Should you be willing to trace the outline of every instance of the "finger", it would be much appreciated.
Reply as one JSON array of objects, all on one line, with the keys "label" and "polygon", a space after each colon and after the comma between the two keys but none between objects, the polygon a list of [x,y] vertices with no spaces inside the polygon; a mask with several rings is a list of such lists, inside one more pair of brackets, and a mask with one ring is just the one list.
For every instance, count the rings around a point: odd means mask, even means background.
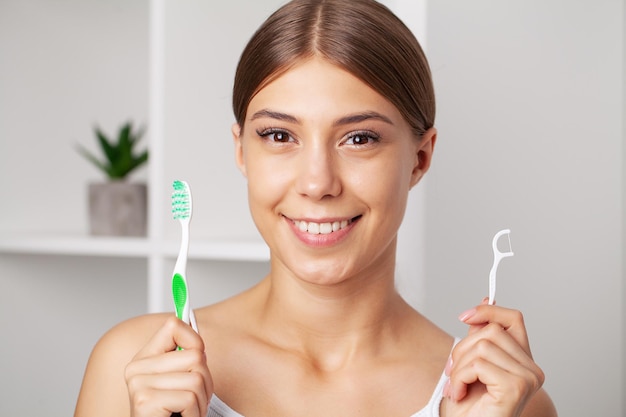
[{"label": "finger", "polygon": [[132,378],[129,382],[129,391],[132,397],[137,397],[138,393],[147,392],[152,394],[158,392],[184,392],[193,394],[193,399],[188,395],[180,397],[187,401],[184,406],[179,406],[178,409],[172,409],[173,405],[161,402],[161,398],[156,398],[157,404],[160,403],[167,409],[171,411],[178,411],[191,408],[189,401],[193,402],[201,413],[207,409],[210,397],[207,391],[207,382],[202,374],[194,372],[173,372],[169,373],[155,375],[151,374],[138,375]]},{"label": "finger", "polygon": [[161,328],[156,332],[148,343],[136,354],[135,358],[143,358],[153,356],[174,350],[179,346],[185,349],[196,349],[204,351],[204,344],[201,337],[188,325],[177,318],[177,317],[173,316],[166,320]]},{"label": "finger", "polygon": [[459,316],[459,319],[470,326],[470,334],[485,327],[486,324],[495,323],[499,325],[509,333],[524,349],[530,356],[531,353],[523,316],[520,311],[491,305],[480,305],[466,311]]},{"label": "finger", "polygon": [[514,373],[521,366],[530,370],[535,373],[541,372],[539,368],[528,354],[503,328],[496,324],[489,324],[481,331],[467,337],[456,346],[452,353],[452,361],[455,366],[459,368],[467,366],[477,359],[483,359],[489,361],[508,372]]},{"label": "finger", "polygon": [[[181,351],[173,351],[147,358],[137,359],[128,364],[125,371],[126,382],[130,393],[142,390],[146,386],[153,387],[147,383],[152,382],[158,389],[192,389],[198,391],[199,402],[203,404],[209,400],[213,391],[212,378],[206,362],[206,356],[204,352],[196,349],[186,349]],[[171,375],[182,375],[191,375],[186,379],[172,379],[171,385],[164,385],[162,381],[170,381],[166,378]],[[191,385],[180,385],[181,382],[187,382]]]},{"label": "finger", "polygon": [[[478,324],[470,324],[469,327],[468,331],[468,335],[470,335],[480,330],[485,327],[488,323],[480,323]],[[488,305],[489,303],[489,297],[484,297],[481,301],[481,305]],[[462,314],[460,317],[464,314],[462,312]],[[495,305],[495,300],[494,303]]]},{"label": "finger", "polygon": [[[481,323],[479,324],[469,325],[469,327],[468,334],[472,334],[477,331],[483,328],[486,324],[487,323]],[[480,305],[489,305],[489,297],[484,297],[481,301]],[[464,313],[463,313],[458,317],[460,318],[462,317]],[[494,306],[495,304],[495,299],[494,301]]]},{"label": "finger", "polygon": [[513,366],[508,369],[503,369],[490,360],[483,358],[477,358],[464,366],[455,368],[450,378],[450,384],[447,390],[448,396],[455,401],[460,401],[468,395],[468,390],[481,388],[477,384],[484,385],[484,389],[490,394],[486,398],[491,400],[495,403],[508,404],[512,407],[526,400],[540,388],[542,381],[530,370],[512,361]]},{"label": "finger", "polygon": [[[507,372],[499,368],[495,365],[483,359],[477,359],[470,364],[462,367],[456,367],[453,373],[450,377],[450,384],[447,392],[449,397],[454,401],[460,401],[465,398],[468,393],[469,387],[479,383],[483,384],[487,391],[498,394],[493,392],[494,388],[498,386],[498,381],[506,381],[508,377]],[[491,386],[491,391],[488,390]]]},{"label": "finger", "polygon": [[127,372],[129,375],[148,374],[154,374],[172,372],[198,372],[202,373],[205,369],[208,375],[208,370],[206,366],[206,353],[197,349],[187,349],[179,351],[172,351],[149,357],[136,359],[127,365]]},{"label": "finger", "polygon": [[203,411],[197,402],[194,393],[187,391],[176,391],[152,389],[146,390],[136,394],[132,400],[132,415],[136,416],[157,417],[169,417],[174,413],[178,413],[184,417],[203,417],[206,412],[206,407]]}]

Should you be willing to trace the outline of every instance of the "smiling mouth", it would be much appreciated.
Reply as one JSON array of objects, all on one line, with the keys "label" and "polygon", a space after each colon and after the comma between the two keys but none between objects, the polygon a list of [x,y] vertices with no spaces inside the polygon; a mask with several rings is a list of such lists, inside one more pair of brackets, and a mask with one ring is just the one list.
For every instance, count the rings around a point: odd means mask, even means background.
[{"label": "smiling mouth", "polygon": [[325,234],[330,234],[338,231],[345,228],[361,217],[360,215],[351,219],[331,222],[325,222],[319,223],[315,222],[311,222],[300,220],[292,220],[292,221],[298,230],[314,235]]}]

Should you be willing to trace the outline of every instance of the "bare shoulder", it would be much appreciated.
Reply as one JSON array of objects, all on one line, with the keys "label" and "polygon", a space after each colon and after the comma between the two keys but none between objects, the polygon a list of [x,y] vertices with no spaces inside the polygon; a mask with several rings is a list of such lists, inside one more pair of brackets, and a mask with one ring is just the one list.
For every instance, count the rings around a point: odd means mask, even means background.
[{"label": "bare shoulder", "polygon": [[526,406],[522,414],[522,417],[557,417],[557,412],[555,407],[551,399],[547,393],[544,389],[540,389],[531,399]]},{"label": "bare shoulder", "polygon": [[129,319],[115,326],[103,335],[92,350],[85,372],[75,411],[75,417],[88,416],[92,417],[101,416],[124,416],[130,413],[124,374],[126,366],[171,314],[151,314]]},{"label": "bare shoulder", "polygon": [[161,313],[159,314],[148,314],[129,319],[118,324],[105,333],[97,343],[92,352],[88,365],[97,365],[99,361],[109,361],[130,360],[148,341],[173,313]]},{"label": "bare shoulder", "polygon": [[[411,333],[417,336],[417,340],[412,342],[415,346],[424,345],[424,351],[429,350],[438,357],[443,359],[445,363],[451,352],[455,342],[455,338],[446,332],[427,318],[416,311],[414,315],[417,318],[413,321],[416,327]],[[422,355],[425,353],[421,352],[419,353]]]}]

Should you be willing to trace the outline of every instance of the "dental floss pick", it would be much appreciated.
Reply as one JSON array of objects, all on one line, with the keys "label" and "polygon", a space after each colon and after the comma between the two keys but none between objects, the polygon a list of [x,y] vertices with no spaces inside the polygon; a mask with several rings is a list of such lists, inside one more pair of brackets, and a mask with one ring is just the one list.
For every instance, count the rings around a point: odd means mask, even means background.
[{"label": "dental floss pick", "polygon": [[[496,283],[496,273],[499,263],[503,258],[513,256],[514,254],[512,250],[510,239],[510,229],[505,229],[498,232],[494,237],[492,241],[492,246],[494,257],[493,264],[489,276],[489,299],[488,304],[493,305],[495,301]],[[505,234],[506,234],[508,238],[509,248],[509,252],[501,252],[498,248],[497,244],[500,237]]]}]

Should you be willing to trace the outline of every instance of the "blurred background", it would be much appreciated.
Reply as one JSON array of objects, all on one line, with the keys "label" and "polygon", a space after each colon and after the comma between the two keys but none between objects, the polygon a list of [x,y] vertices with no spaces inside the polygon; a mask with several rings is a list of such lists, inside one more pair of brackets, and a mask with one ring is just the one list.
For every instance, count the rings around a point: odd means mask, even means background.
[{"label": "blurred background", "polygon": [[[180,1],[150,0],[0,0],[0,243],[0,331],[3,347],[0,361],[0,415],[71,415],[89,352],[100,336],[118,321],[147,312],[170,311],[168,287],[180,233],[168,210],[172,179],[186,179],[192,185],[194,201],[189,275],[196,306],[217,301],[252,285],[267,272],[267,253],[248,214],[244,179],[235,168],[230,131],[232,79],[239,54],[255,29],[283,0]],[[524,310],[535,358],[547,374],[546,386],[562,416],[623,416],[626,412],[625,181],[625,111],[626,2],[622,0],[474,1],[386,0],[386,4],[414,30],[429,56],[437,93],[439,135],[433,165],[426,179],[414,190],[400,236],[397,286],[412,304],[453,335],[463,336],[466,330],[455,317],[487,295],[487,279],[492,260],[491,239],[499,229],[510,228],[514,257],[503,260],[498,271],[498,304]],[[147,237],[93,237],[88,232],[87,185],[107,179],[73,149],[78,142],[96,153],[95,125],[112,134],[128,119],[148,130],[139,147],[150,149],[150,162],[131,176],[131,180],[149,185]]]}]

